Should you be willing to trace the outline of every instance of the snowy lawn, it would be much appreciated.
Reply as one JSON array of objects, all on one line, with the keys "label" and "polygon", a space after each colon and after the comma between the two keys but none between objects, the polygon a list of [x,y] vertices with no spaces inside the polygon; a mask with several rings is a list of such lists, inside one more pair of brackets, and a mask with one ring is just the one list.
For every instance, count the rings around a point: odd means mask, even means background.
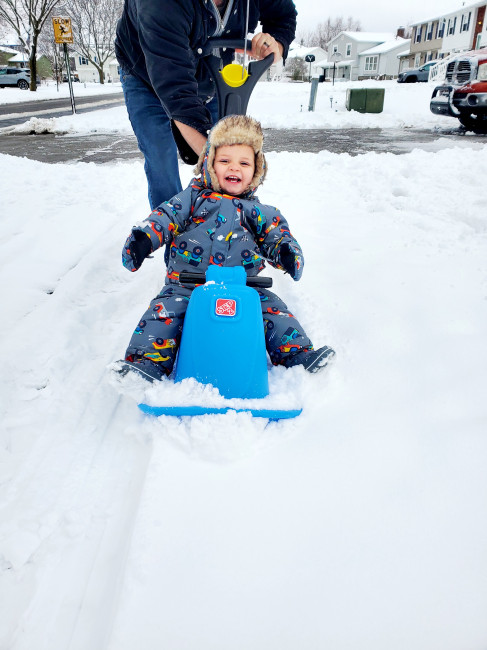
[{"label": "snowy lawn", "polygon": [[[0,88],[0,105],[5,104],[21,102],[29,102],[39,100],[69,98],[69,83],[61,83],[58,87],[54,81],[47,81],[40,84],[35,92],[21,90],[15,87],[9,88]],[[82,83],[80,82],[73,83],[73,93],[75,97],[105,94],[108,95],[122,92],[120,80],[115,82],[102,84],[93,82]]]},{"label": "snowy lawn", "polygon": [[[275,288],[300,319],[317,345],[330,344],[337,352],[337,363],[322,375],[308,376],[299,369],[277,371],[290,399],[300,395],[305,412],[295,421],[268,424],[240,413],[184,420],[144,418],[129,395],[121,395],[109,381],[108,364],[122,356],[133,328],[163,281],[162,252],[133,275],[121,267],[120,249],[133,223],[148,214],[143,163],[50,165],[1,155],[1,298],[5,315],[0,325],[5,350],[1,379],[0,490],[0,647],[11,650],[123,650],[163,648],[174,650],[345,650],[483,650],[487,641],[487,403],[484,396],[487,383],[487,225],[482,187],[487,173],[486,146],[455,148],[396,156],[391,154],[269,153],[269,176],[260,192],[261,200],[281,207],[303,248],[306,262],[302,282],[296,283],[274,271]],[[288,105],[288,123],[298,127],[309,115],[295,110],[305,93],[298,86]],[[282,119],[263,90],[260,116],[268,127]],[[331,115],[337,121],[379,119],[339,110]],[[423,86],[395,86],[397,92],[425,94]],[[12,192],[12,179],[34,179],[18,193]],[[109,110],[90,115],[101,122]],[[416,114],[428,115],[419,101]]]}]

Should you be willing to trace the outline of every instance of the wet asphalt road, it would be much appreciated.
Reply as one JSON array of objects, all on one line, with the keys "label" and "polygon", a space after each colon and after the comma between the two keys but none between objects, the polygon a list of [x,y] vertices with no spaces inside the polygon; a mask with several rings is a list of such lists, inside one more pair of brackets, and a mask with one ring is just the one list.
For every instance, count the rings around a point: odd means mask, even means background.
[{"label": "wet asphalt road", "polygon": [[[278,151],[318,152],[324,150],[336,153],[347,153],[353,156],[373,151],[403,154],[418,148],[427,151],[435,151],[456,146],[473,146],[477,143],[487,143],[487,136],[477,136],[471,133],[465,134],[458,128],[448,131],[438,132],[430,130],[406,129],[383,129],[283,130],[265,129],[266,152]],[[87,162],[104,163],[141,158],[135,137],[131,135],[103,134],[96,134],[84,136],[56,136],[51,134],[37,135],[4,135],[0,134],[0,153],[27,157],[31,159],[49,163],[68,162]]]},{"label": "wet asphalt road", "polygon": [[[135,137],[131,135],[109,134],[95,134],[79,136],[45,134],[39,135],[11,135],[5,127],[24,122],[32,116],[43,117],[54,117],[72,113],[69,99],[50,100],[0,106],[0,153],[24,157],[48,163],[69,162],[88,162],[103,163],[141,158]],[[338,153],[357,155],[373,151],[401,154],[417,149],[431,151],[458,146],[474,146],[478,143],[486,144],[487,137],[464,132],[453,119],[450,130],[414,129],[339,129],[287,130],[265,129],[266,151],[298,151],[315,153],[323,150]],[[77,98],[76,103],[78,113],[123,104],[123,94],[116,94],[111,96]]]},{"label": "wet asphalt road", "polygon": [[[29,101],[13,104],[0,104],[0,130],[6,127],[12,126],[23,123],[31,117],[45,118],[66,116],[72,114],[71,102],[69,98],[63,97],[64,98]],[[124,104],[123,92],[106,95],[96,95],[81,97],[75,97],[75,108],[77,113],[82,113],[105,108],[110,108]]]}]

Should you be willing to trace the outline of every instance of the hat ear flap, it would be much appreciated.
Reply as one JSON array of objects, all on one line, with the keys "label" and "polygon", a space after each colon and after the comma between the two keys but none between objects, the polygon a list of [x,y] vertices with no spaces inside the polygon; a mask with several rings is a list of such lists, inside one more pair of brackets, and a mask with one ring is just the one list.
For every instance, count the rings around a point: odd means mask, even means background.
[{"label": "hat ear flap", "polygon": [[267,166],[265,156],[263,152],[259,151],[255,156],[255,167],[254,176],[252,180],[251,185],[253,188],[257,188],[264,180],[266,176],[267,170]]},{"label": "hat ear flap", "polygon": [[198,162],[193,171],[195,176],[202,175],[202,180],[206,186],[211,186],[216,191],[222,191],[213,168],[213,164],[215,156],[216,150],[213,144],[212,145],[209,139],[199,157]]},{"label": "hat ear flap", "polygon": [[207,152],[207,147],[205,147],[201,153],[200,155],[197,163],[193,170],[193,174],[196,176],[200,175],[202,171],[204,159]]},{"label": "hat ear flap", "polygon": [[214,145],[210,145],[208,151],[208,155],[206,164],[207,168],[211,181],[211,185],[214,190],[218,192],[221,192],[221,187],[218,181],[218,179],[214,170],[213,164],[215,159],[216,149]]}]

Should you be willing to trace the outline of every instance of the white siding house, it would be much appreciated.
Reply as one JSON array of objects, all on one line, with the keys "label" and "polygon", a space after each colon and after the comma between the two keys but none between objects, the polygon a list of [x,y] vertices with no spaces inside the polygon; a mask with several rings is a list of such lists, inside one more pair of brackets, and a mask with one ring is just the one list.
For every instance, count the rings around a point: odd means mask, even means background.
[{"label": "white siding house", "polygon": [[361,79],[369,77],[394,78],[398,76],[399,70],[399,58],[401,54],[409,53],[410,45],[410,40],[397,37],[391,41],[387,41],[367,50],[363,51],[359,56],[359,78]]},{"label": "white siding house", "polygon": [[446,54],[453,52],[460,52],[487,46],[487,23],[483,25],[483,29],[479,32],[475,34],[478,17],[479,9],[482,10],[482,17],[484,17],[486,3],[484,2],[462,7],[455,12],[445,15],[442,19],[444,22],[444,31],[442,45],[440,52]]},{"label": "white siding house", "polygon": [[381,76],[396,77],[399,71],[399,64],[398,53],[409,48],[409,41],[393,34],[388,33],[350,32],[346,31],[339,34],[329,42],[327,62],[320,65],[324,70],[326,79],[332,79],[334,74],[336,80],[356,80],[364,78]]},{"label": "white siding house", "polygon": [[[99,74],[97,68],[85,57],[81,54],[71,50],[70,55],[71,65],[74,61],[74,67],[73,72],[77,73],[81,82],[99,82]],[[105,82],[119,81],[118,70],[118,63],[116,58],[109,60],[104,64]]]},{"label": "white siding house", "polygon": [[407,67],[417,67],[433,59],[442,59],[453,53],[477,49],[487,46],[487,0],[482,0],[477,2],[461,6],[457,10],[430,17],[412,24],[411,52],[407,60]]}]

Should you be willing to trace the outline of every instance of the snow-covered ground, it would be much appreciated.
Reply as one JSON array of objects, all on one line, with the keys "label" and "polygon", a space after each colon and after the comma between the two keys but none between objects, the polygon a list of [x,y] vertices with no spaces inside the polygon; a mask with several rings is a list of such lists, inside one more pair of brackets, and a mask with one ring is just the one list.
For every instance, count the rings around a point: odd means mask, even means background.
[{"label": "snow-covered ground", "polygon": [[[411,128],[449,129],[458,127],[458,121],[451,118],[433,115],[428,108],[433,86],[424,83],[412,84],[399,84],[395,81],[371,81],[369,82],[337,82],[334,86],[330,83],[319,84],[314,111],[308,111],[311,85],[307,83],[259,83],[250,99],[248,112],[260,120],[265,128],[297,129],[330,128]],[[95,113],[86,113],[51,119],[34,118],[23,125],[11,127],[9,131],[24,132],[36,129],[40,132],[67,133],[133,133],[124,106],[123,106]],[[378,114],[365,114],[346,110],[347,89],[363,88],[384,89],[384,111]],[[120,92],[120,84],[105,84],[107,93],[115,87]],[[10,93],[12,89],[0,90],[0,104],[5,94]],[[33,93],[20,91],[22,99]],[[100,84],[94,84],[99,90]]]},{"label": "snow-covered ground", "polygon": [[[487,170],[486,145],[402,154],[268,153],[269,175],[260,193],[261,200],[281,207],[304,250],[307,267],[299,284],[273,271],[276,292],[288,302],[317,345],[330,344],[337,350],[337,363],[322,375],[308,376],[299,369],[271,371],[272,381],[303,403],[304,413],[294,421],[269,424],[241,413],[184,420],[144,418],[133,399],[110,384],[107,366],[123,354],[133,328],[163,280],[162,252],[133,275],[121,267],[120,249],[133,223],[148,213],[142,162],[51,165],[0,154],[2,344],[0,466],[0,648],[7,650],[122,650],[166,648],[173,650],[345,650],[484,650],[487,642],[487,405],[484,394],[487,383],[487,224],[483,191]],[[251,111],[268,126],[371,125],[373,120],[418,126],[420,119],[435,129],[440,119],[428,115],[426,86],[389,86],[386,96],[406,99],[399,118],[389,106],[380,117],[329,109],[325,88],[315,115],[298,110],[307,93],[304,85],[267,84],[252,101]],[[125,128],[121,109],[63,119],[82,134],[97,124],[104,129]],[[192,170],[182,169],[186,182]]]}]

